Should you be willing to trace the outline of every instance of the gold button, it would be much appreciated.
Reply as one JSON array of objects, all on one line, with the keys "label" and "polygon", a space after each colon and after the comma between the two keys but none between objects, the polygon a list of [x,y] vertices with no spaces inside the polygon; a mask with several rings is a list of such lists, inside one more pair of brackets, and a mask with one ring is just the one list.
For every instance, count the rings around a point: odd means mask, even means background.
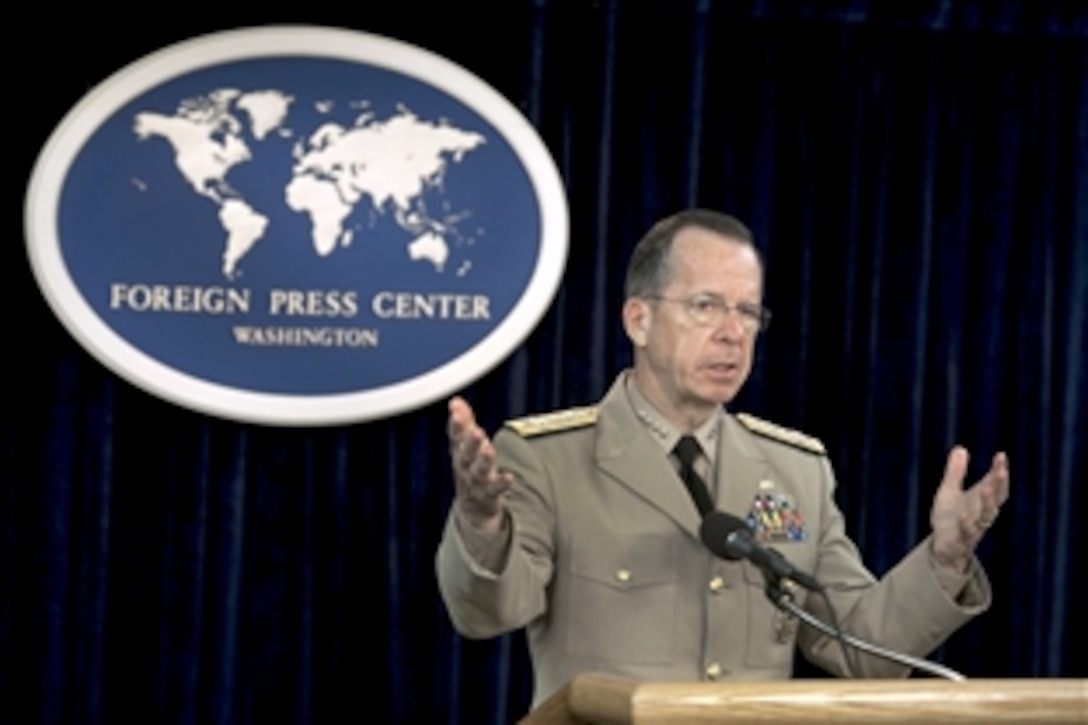
[{"label": "gold button", "polygon": [[722,675],[722,669],[719,663],[713,662],[706,667],[706,675],[708,680],[718,680]]},{"label": "gold button", "polygon": [[622,582],[626,582],[630,580],[631,576],[631,572],[625,569],[621,569],[616,572],[616,577],[618,581]]},{"label": "gold button", "polygon": [[717,594],[727,587],[724,580],[721,576],[714,576],[709,583],[709,588],[712,593]]}]

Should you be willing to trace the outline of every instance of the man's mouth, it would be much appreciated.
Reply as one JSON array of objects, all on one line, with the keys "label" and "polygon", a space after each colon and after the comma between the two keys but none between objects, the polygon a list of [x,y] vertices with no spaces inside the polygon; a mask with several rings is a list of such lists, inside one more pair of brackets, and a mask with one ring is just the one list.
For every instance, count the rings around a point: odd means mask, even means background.
[{"label": "man's mouth", "polygon": [[719,361],[710,363],[706,366],[712,373],[726,375],[732,375],[737,373],[740,369],[739,363],[731,361]]}]

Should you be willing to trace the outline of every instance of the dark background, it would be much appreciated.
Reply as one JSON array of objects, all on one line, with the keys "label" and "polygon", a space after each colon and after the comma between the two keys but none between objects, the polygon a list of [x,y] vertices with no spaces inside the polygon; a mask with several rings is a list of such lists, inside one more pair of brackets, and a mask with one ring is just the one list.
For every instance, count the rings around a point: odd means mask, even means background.
[{"label": "dark background", "polygon": [[0,162],[5,177],[0,297],[7,382],[0,436],[0,722],[157,723],[510,722],[529,706],[530,674],[521,634],[474,643],[453,634],[434,583],[433,556],[450,500],[443,402],[386,420],[332,428],[270,428],[209,418],[162,402],[114,376],[73,341],[41,298],[27,262],[22,223],[23,193],[37,153],[62,117],[97,83],[150,51],[206,32],[271,23],[325,24],[387,35],[437,52],[480,76],[517,105],[538,128],[565,179],[571,211],[571,251],[563,286],[537,331],[497,369],[464,391],[489,429],[507,417],[595,401],[630,357],[618,319],[624,265],[632,245],[654,219],[696,204],[733,212],[752,226],[767,263],[767,300],[775,322],[760,343],[756,371],[734,406],[823,438],[829,449],[851,533],[876,574],[884,572],[928,531],[928,510],[949,446],[960,441],[973,451],[972,481],[996,449],[1010,453],[1013,497],[979,551],[995,589],[994,607],[959,632],[933,657],[971,677],[1088,676],[1076,572],[1084,572],[1083,496],[1088,286],[1088,6],[1061,2],[520,1],[443,3],[403,0],[314,10],[237,12],[217,7],[86,5],[72,11],[41,2],[6,11]]}]

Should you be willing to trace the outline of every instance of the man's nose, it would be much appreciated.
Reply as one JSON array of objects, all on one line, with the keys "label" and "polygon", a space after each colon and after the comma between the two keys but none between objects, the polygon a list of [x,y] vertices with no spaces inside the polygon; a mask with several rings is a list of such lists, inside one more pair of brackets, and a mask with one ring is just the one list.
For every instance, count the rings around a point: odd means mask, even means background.
[{"label": "man's nose", "polygon": [[736,307],[727,307],[715,329],[715,337],[737,343],[749,334],[745,326],[742,315]]}]

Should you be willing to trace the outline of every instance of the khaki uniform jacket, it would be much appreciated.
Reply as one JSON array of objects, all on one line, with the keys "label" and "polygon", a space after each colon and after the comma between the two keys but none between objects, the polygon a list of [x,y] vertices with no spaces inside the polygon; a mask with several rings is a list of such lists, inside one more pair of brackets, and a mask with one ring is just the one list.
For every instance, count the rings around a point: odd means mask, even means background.
[{"label": "khaki uniform jacket", "polygon": [[[525,420],[525,437],[508,425],[493,437],[501,464],[518,478],[509,500],[511,536],[480,537],[452,510],[435,560],[440,589],[455,628],[466,637],[485,638],[526,626],[535,679],[534,707],[580,672],[595,671],[649,681],[696,681],[706,679],[783,679],[791,676],[795,645],[814,663],[835,674],[846,675],[838,643],[781,613],[765,596],[763,574],[750,563],[718,559],[699,541],[699,517],[674,468],[630,406],[621,375],[598,407]],[[800,447],[785,429],[755,425],[757,433],[729,414],[717,441],[717,508],[745,517],[759,493],[785,494],[803,519],[803,540],[770,542],[797,568],[812,575],[826,587],[841,627],[855,636],[893,650],[924,657],[967,620],[990,605],[990,586],[976,561],[959,600],[950,597],[936,578],[926,540],[877,582],[845,534],[843,517],[833,500],[835,480],[826,455]],[[903,677],[905,668],[859,652],[857,659],[865,677]],[[796,589],[796,601],[825,622],[832,621],[821,597]]]}]

